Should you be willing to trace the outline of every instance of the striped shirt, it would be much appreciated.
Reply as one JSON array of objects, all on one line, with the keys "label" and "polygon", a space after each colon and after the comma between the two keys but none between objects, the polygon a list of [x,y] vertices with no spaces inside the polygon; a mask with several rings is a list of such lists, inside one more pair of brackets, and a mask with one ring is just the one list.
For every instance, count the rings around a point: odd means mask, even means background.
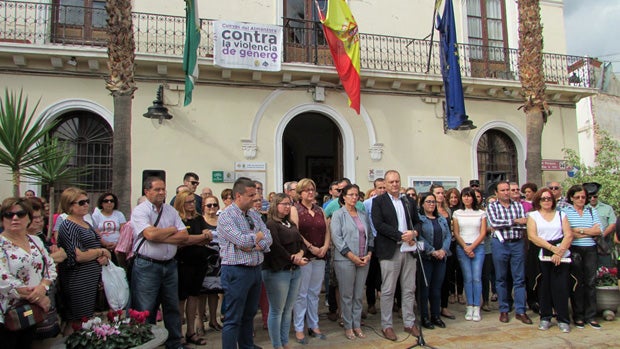
[{"label": "striped shirt", "polygon": [[504,207],[499,200],[488,205],[487,210],[487,215],[490,225],[495,229],[497,233],[501,234],[504,239],[520,239],[522,238],[526,228],[526,224],[515,224],[512,222],[516,219],[526,217],[523,206],[520,202],[512,201],[511,199],[509,207]]},{"label": "striped shirt", "polygon": [[[220,248],[220,255],[222,259],[221,265],[231,265],[258,266],[264,261],[264,252],[270,252],[269,247],[272,243],[272,238],[269,230],[260,217],[260,213],[253,209],[249,210],[245,214],[234,202],[219,215],[217,229]],[[258,243],[262,250],[256,250],[256,234],[262,231],[265,237]],[[247,253],[241,249],[253,249]]]},{"label": "striped shirt", "polygon": [[[572,205],[564,208],[563,210],[566,214],[571,227],[572,228],[590,228],[597,224],[601,224],[598,214],[596,210],[588,207],[584,208],[582,216],[580,215]],[[584,247],[597,245],[592,237],[576,238],[576,235],[572,242],[572,246],[579,246]]]}]

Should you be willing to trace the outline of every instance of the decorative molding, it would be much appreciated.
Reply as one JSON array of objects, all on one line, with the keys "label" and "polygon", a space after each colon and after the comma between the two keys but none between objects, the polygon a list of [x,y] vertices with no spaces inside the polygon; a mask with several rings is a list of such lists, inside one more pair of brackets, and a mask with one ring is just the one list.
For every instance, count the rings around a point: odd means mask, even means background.
[{"label": "decorative molding", "polygon": [[257,149],[257,145],[251,141],[249,140],[241,140],[242,146],[242,150],[245,158],[249,160],[253,159],[256,157]]},{"label": "decorative molding", "polygon": [[383,143],[376,143],[370,147],[369,150],[371,160],[376,161],[378,161],[382,159],[382,157],[384,145]]}]

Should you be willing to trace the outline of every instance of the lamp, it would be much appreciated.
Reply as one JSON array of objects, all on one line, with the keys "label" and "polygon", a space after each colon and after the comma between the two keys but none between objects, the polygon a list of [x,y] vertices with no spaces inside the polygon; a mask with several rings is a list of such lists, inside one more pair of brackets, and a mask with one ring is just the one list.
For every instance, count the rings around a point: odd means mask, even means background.
[{"label": "lamp", "polygon": [[162,124],[164,119],[171,119],[174,117],[168,113],[168,109],[163,105],[163,85],[159,85],[156,98],[153,102],[153,105],[149,107],[147,111],[143,116],[147,118],[155,119],[159,119],[159,124]]}]

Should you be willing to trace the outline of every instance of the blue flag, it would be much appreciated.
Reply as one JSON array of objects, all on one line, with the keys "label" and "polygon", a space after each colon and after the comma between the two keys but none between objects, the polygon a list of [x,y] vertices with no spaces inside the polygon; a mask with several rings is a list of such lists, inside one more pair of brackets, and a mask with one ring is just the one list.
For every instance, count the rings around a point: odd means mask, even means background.
[{"label": "blue flag", "polygon": [[452,0],[446,0],[444,8],[443,17],[437,16],[437,29],[440,33],[440,55],[441,71],[444,83],[444,87],[446,99],[446,105],[447,125],[448,129],[456,129],[464,123],[468,125],[467,129],[475,128],[467,116],[465,111],[464,98],[460,70],[458,50],[456,39],[456,34],[454,13],[452,4]]}]

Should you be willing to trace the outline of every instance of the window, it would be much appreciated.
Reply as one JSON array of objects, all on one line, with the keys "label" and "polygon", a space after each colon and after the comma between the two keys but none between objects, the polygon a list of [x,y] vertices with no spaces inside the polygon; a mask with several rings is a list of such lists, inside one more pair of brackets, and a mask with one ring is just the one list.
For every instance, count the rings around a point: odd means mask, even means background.
[{"label": "window", "polygon": [[473,45],[479,45],[479,47],[471,48],[470,55],[472,59],[499,61],[504,61],[505,57],[504,49],[507,48],[506,38],[507,32],[505,22],[505,4],[504,0],[467,0],[468,38],[468,42]]},{"label": "window", "polygon": [[[112,148],[113,132],[111,128],[101,117],[94,113],[80,110],[66,113],[59,117],[59,124],[52,130],[51,134],[59,139],[60,143],[70,151],[74,153],[74,157],[69,166],[89,169],[88,173],[77,179],[76,183],[87,191],[92,199],[106,191],[110,190],[112,186]],[[70,184],[62,187],[56,187],[57,195]]]},{"label": "window", "polygon": [[53,16],[54,20],[53,37],[53,42],[72,43],[77,43],[84,42],[105,44],[106,34],[105,30],[107,25],[106,21],[107,15],[105,7],[106,0],[53,0]]},{"label": "window", "polygon": [[517,171],[517,153],[515,144],[509,136],[503,132],[496,130],[489,130],[482,135],[477,146],[478,170],[478,177],[481,181],[482,188],[487,188],[494,182],[507,179],[512,181],[519,182]]},{"label": "window", "polygon": [[327,10],[327,0],[308,0],[284,0],[284,24],[285,46],[285,62],[294,62],[325,63],[325,59],[330,59],[329,51],[325,39],[317,7],[317,3],[324,15]]}]

